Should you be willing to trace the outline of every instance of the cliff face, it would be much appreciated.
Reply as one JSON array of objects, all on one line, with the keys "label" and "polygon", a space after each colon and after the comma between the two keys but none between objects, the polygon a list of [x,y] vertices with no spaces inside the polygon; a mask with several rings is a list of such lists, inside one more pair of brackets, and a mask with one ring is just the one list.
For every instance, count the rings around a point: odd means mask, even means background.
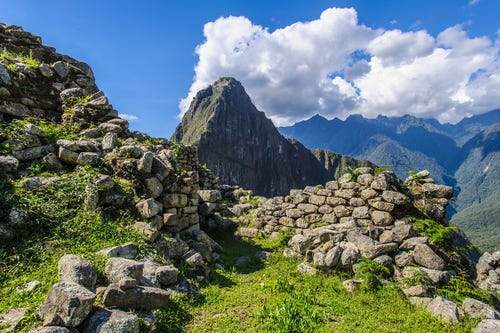
[{"label": "cliff face", "polygon": [[[226,184],[237,184],[263,195],[273,195],[282,194],[293,188],[301,188],[307,185],[320,184],[332,179],[340,171],[331,169],[338,162],[332,162],[332,154],[319,152],[315,155],[296,140],[288,140],[281,135],[270,120],[252,104],[241,83],[231,78],[221,78],[211,86],[199,92],[192,102],[188,111],[173,135],[173,140],[198,147],[198,155],[200,162],[205,163]],[[357,165],[354,160],[344,161],[343,165],[349,164]]]}]

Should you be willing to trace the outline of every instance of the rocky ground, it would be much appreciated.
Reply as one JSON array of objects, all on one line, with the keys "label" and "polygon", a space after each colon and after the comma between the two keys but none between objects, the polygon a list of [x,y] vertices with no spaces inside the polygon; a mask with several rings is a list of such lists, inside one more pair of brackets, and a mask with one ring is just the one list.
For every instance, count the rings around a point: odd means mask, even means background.
[{"label": "rocky ground", "polygon": [[[453,189],[434,183],[425,170],[402,183],[392,173],[368,167],[351,169],[338,180],[294,191],[283,197],[261,198],[237,186],[221,185],[206,167],[198,162],[195,148],[132,132],[95,83],[90,67],[41,44],[41,39],[14,26],[0,25],[0,174],[0,329],[7,332],[120,332],[239,331],[298,332],[342,330],[370,331],[358,313],[365,310],[371,326],[375,317],[388,316],[390,321],[381,320],[385,332],[404,329],[428,331],[498,332],[498,292],[500,284],[500,252],[480,255],[457,230],[447,225],[446,208]],[[404,315],[391,311],[391,302],[397,303]],[[368,305],[387,301],[387,305],[377,310]]]}]

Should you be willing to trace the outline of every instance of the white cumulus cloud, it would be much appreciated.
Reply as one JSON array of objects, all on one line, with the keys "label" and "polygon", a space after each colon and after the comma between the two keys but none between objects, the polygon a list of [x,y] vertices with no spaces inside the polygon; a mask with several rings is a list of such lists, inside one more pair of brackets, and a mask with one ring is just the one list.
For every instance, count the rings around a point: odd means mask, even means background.
[{"label": "white cumulus cloud", "polygon": [[198,56],[194,79],[188,94],[180,103],[181,115],[185,112],[197,91],[206,87],[222,76],[231,76],[242,82],[256,106],[278,125],[286,125],[318,113],[328,117],[338,116],[343,117],[355,113],[370,117],[382,114],[395,116],[409,113],[419,116],[434,117],[442,121],[457,121],[464,117],[490,110],[500,106],[500,65],[499,56],[500,42],[483,37],[470,38],[461,26],[452,26],[434,37],[424,30],[410,31],[376,29],[360,24],[354,8],[331,8],[324,11],[316,21],[298,22],[271,32],[267,28],[254,24],[245,17],[223,17],[204,25],[205,41],[195,49]]}]

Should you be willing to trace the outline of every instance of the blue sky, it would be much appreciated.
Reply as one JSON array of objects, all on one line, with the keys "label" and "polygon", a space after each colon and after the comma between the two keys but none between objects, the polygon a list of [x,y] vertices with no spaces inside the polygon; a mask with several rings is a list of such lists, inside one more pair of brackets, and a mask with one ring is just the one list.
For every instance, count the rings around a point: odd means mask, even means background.
[{"label": "blue sky", "polygon": [[59,51],[91,65],[95,73],[98,84],[119,112],[138,116],[137,120],[131,121],[131,127],[157,136],[170,136],[178,122],[179,101],[186,96],[191,86],[198,57],[195,51],[196,46],[204,42],[203,28],[205,23],[213,21],[222,16],[246,16],[253,24],[266,27],[271,31],[299,21],[316,20],[324,10],[330,7],[355,7],[359,22],[372,28],[399,29],[406,31],[425,29],[434,37],[447,28],[461,23],[469,37],[486,36],[495,41],[499,27],[500,0],[482,0],[472,5],[469,0],[411,1],[328,1],[324,0],[284,1],[238,1],[234,0],[218,1],[167,1],[93,0],[77,1],[43,0],[0,0],[0,21],[23,26],[26,30],[42,36],[44,43],[54,47]]}]

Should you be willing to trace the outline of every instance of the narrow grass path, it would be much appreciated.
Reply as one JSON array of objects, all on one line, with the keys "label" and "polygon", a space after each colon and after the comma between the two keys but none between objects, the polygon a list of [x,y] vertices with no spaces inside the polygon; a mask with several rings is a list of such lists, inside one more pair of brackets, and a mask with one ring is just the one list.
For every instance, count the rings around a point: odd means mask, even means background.
[{"label": "narrow grass path", "polygon": [[[178,298],[170,309],[162,312],[161,332],[275,332],[279,333],[322,332],[470,332],[478,321],[469,320],[454,326],[446,324],[431,316],[426,310],[412,306],[396,286],[388,285],[375,292],[359,290],[353,293],[346,292],[342,285],[342,276],[305,276],[296,271],[297,261],[281,256],[282,248],[278,241],[259,240],[254,243],[238,240],[229,235],[214,237],[224,248],[223,260],[226,268],[217,270],[211,278],[210,284],[202,289],[202,295],[198,301],[194,302]],[[236,258],[243,256],[253,258],[256,252],[263,249],[275,252],[264,264],[255,259],[244,269],[237,269],[234,265]]]}]

